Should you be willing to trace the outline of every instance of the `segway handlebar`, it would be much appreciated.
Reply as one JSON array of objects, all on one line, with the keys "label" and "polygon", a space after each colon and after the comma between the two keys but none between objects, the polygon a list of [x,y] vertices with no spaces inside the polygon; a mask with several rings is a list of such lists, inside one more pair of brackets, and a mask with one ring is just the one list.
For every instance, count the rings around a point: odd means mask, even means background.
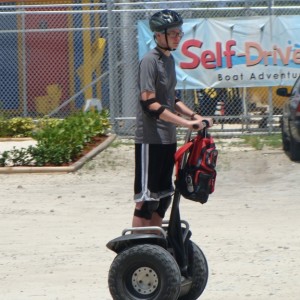
[{"label": "segway handlebar", "polygon": [[[204,126],[203,130],[204,128],[208,128],[209,124],[210,123],[206,120],[203,120],[202,123]],[[195,129],[195,130],[199,129],[199,125],[195,124],[193,125],[193,129]]]},{"label": "segway handlebar", "polygon": [[[204,126],[202,130],[199,130],[199,125],[195,124],[193,125],[193,129],[196,130],[198,130],[198,134],[203,134],[205,136],[207,133],[207,129],[209,126],[209,122],[207,120],[203,120],[202,123]],[[185,137],[185,143],[186,143],[190,140],[193,130],[190,129],[189,128]]]}]

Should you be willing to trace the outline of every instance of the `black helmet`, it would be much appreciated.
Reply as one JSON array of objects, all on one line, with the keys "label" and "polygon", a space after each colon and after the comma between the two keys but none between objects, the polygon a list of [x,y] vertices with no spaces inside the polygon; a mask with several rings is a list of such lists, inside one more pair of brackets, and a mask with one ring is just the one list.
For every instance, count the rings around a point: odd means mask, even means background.
[{"label": "black helmet", "polygon": [[151,16],[151,17],[149,21],[150,28],[152,32],[162,32],[170,28],[176,27],[180,27],[183,23],[183,21],[181,17],[177,12],[170,10],[163,10],[159,12],[158,12]]}]

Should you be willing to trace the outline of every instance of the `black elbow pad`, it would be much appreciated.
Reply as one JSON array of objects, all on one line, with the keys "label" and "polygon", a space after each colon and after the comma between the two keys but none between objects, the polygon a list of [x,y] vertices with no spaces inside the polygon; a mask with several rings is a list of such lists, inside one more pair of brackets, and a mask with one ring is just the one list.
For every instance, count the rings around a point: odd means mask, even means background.
[{"label": "black elbow pad", "polygon": [[155,119],[159,119],[160,114],[165,110],[165,107],[161,106],[160,108],[156,110],[152,110],[149,108],[150,104],[157,102],[155,98],[150,98],[152,99],[144,100],[146,101],[141,100],[140,103],[142,107],[144,113],[149,117]]}]

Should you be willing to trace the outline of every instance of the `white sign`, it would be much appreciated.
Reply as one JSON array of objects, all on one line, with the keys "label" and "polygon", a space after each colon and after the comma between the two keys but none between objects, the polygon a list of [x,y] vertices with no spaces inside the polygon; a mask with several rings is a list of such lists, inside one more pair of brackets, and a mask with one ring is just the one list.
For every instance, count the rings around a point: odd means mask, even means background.
[{"label": "white sign", "polygon": [[[190,19],[184,20],[183,30],[185,34],[178,49],[173,54],[176,62],[178,89],[195,89],[209,87],[242,87],[267,86],[292,85],[300,74],[300,16],[267,16],[263,17],[248,17],[209,19]],[[156,46],[147,21],[140,21],[138,25],[139,51],[139,57],[142,58],[148,51]]]}]

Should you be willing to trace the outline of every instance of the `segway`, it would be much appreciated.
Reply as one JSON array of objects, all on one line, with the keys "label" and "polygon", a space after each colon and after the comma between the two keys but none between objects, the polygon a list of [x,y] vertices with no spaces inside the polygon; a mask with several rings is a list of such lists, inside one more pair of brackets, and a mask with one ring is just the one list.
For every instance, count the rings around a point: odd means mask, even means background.
[{"label": "segway", "polygon": [[[189,225],[187,221],[181,220],[179,208],[181,194],[176,184],[169,221],[164,221],[162,227],[137,227],[124,229],[121,236],[114,239],[107,243],[107,247],[117,254],[110,267],[108,278],[108,283],[110,292],[114,300],[136,300],[140,299],[151,300],[196,300],[203,292],[206,286],[208,278],[208,265],[205,256],[199,247],[190,239],[192,234]],[[180,163],[183,170],[187,160],[186,154]],[[191,139],[191,131],[188,131],[186,138],[186,143]],[[198,131],[198,134],[202,134],[206,128],[202,131]],[[157,233],[147,233],[148,231]]]}]

